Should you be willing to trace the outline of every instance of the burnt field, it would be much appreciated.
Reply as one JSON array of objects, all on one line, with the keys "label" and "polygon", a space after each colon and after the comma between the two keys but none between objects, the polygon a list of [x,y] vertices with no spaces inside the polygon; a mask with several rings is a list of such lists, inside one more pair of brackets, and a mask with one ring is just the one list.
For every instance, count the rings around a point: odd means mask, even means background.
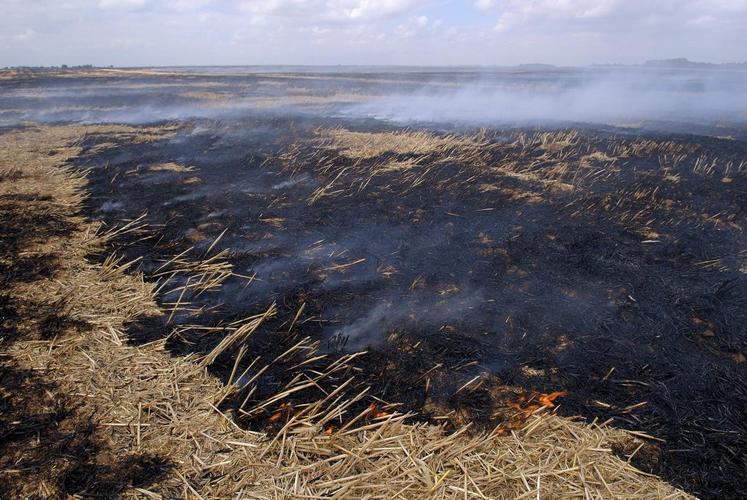
[{"label": "burnt field", "polygon": [[[129,341],[141,344],[162,340],[175,356],[204,355],[203,364],[228,385],[220,407],[233,410],[238,424],[253,431],[282,426],[299,408],[324,421],[323,411],[311,402],[346,394],[354,416],[367,408],[380,414],[412,412],[412,419],[510,433],[541,407],[643,433],[646,445],[632,457],[632,463],[699,497],[745,496],[747,448],[747,239],[747,149],[743,124],[650,120],[636,127],[581,122],[472,124],[459,120],[400,123],[359,112],[371,98],[425,84],[458,85],[470,76],[392,74],[378,75],[177,75],[17,76],[1,84],[9,91],[0,101],[7,130],[35,126],[27,120],[137,123],[139,133],[91,133],[81,140],[82,153],[71,162],[88,177],[86,216],[114,229],[115,256],[157,285],[157,299],[165,316],[128,325]],[[331,434],[349,423],[325,420]]]}]

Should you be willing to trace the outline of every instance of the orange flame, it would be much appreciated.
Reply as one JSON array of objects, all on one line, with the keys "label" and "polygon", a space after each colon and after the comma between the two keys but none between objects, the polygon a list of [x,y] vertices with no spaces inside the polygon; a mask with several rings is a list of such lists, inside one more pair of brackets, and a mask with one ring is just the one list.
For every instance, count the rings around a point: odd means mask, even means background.
[{"label": "orange flame", "polygon": [[514,402],[510,402],[506,405],[516,411],[514,414],[509,416],[509,420],[495,430],[495,434],[501,435],[508,430],[513,430],[520,429],[524,427],[528,418],[537,411],[543,408],[554,408],[556,399],[567,395],[567,391],[557,391],[546,394],[542,393],[532,393],[528,396],[525,394],[519,395],[518,399]]},{"label": "orange flame", "polygon": [[269,419],[270,422],[276,422],[284,418],[288,419],[293,412],[292,404],[288,403],[284,403],[280,406],[279,410],[274,413]]},{"label": "orange flame", "polygon": [[540,403],[544,406],[551,408],[555,407],[554,401],[559,397],[563,397],[567,395],[567,391],[558,391],[547,394],[541,394],[538,399]]},{"label": "orange flame", "polygon": [[546,394],[539,393],[533,393],[528,397],[525,395],[520,395],[516,403],[509,403],[509,407],[513,408],[523,415],[528,416],[541,408],[554,408],[556,398],[567,396],[567,391],[557,391]]},{"label": "orange flame", "polygon": [[375,403],[371,403],[365,413],[365,418],[382,418],[387,417],[391,415],[391,413],[384,411],[379,409],[379,404]]}]

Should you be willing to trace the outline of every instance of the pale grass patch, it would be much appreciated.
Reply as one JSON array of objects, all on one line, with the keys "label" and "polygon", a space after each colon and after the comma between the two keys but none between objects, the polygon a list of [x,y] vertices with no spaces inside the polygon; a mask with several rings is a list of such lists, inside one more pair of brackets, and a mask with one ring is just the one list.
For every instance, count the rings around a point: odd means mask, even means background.
[{"label": "pale grass patch", "polygon": [[449,153],[461,149],[472,149],[481,147],[486,144],[477,136],[471,137],[464,137],[456,135],[437,135],[424,131],[409,131],[378,133],[356,132],[340,128],[319,131],[319,136],[322,140],[320,144],[320,148],[338,150],[341,156],[354,159],[371,159],[388,153],[403,155],[425,155]]},{"label": "pale grass patch", "polygon": [[178,163],[172,162],[165,162],[147,166],[150,172],[165,172],[163,171],[182,173],[187,172],[191,172],[195,170],[193,166],[186,166]]}]

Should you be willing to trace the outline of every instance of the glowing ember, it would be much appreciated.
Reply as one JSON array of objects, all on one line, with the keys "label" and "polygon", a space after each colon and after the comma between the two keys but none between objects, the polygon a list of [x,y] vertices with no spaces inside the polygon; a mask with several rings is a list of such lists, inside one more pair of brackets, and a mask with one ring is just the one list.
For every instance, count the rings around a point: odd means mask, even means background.
[{"label": "glowing ember", "polygon": [[558,391],[547,394],[542,394],[538,397],[540,403],[544,406],[550,408],[555,407],[554,401],[559,397],[563,397],[567,395],[567,391]]},{"label": "glowing ember", "polygon": [[270,422],[277,422],[282,419],[287,420],[293,413],[293,409],[291,403],[283,403],[278,411],[275,412],[269,419]]},{"label": "glowing ember", "polygon": [[391,414],[385,411],[380,410],[378,404],[374,402],[370,404],[366,412],[366,418],[384,418],[390,416]]},{"label": "glowing ember", "polygon": [[510,407],[516,409],[522,416],[528,416],[543,408],[554,408],[556,399],[567,395],[567,391],[557,391],[546,394],[534,393],[528,396],[524,395],[519,396],[518,402],[508,404]]}]

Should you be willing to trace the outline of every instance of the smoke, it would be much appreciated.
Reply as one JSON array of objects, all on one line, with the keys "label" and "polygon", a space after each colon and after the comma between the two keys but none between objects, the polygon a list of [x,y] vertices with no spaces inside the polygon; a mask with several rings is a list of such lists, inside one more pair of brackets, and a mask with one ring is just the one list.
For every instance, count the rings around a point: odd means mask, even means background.
[{"label": "smoke", "polygon": [[[172,120],[207,119],[239,119],[253,113],[268,115],[290,113],[316,117],[373,118],[407,124],[418,122],[455,123],[492,126],[521,125],[556,125],[571,122],[618,125],[640,122],[674,122],[700,124],[747,122],[747,71],[704,69],[621,68],[615,69],[588,68],[584,69],[531,68],[523,69],[408,71],[394,75],[372,71],[354,76],[329,74],[317,81],[288,78],[278,86],[276,81],[247,75],[246,79],[219,81],[209,80],[187,84],[166,76],[149,84],[133,85],[127,81],[93,84],[56,82],[54,86],[11,87],[0,99],[0,124],[11,125],[26,120],[50,122],[71,121],[86,123],[111,122],[138,124]],[[360,102],[336,101],[334,95],[355,95]]]},{"label": "smoke", "polygon": [[316,112],[315,102],[304,103],[289,89],[279,91],[264,89],[247,95],[244,85],[220,86],[221,94],[215,93],[215,85],[205,82],[192,86],[175,84],[168,76],[152,84],[132,87],[125,80],[107,85],[88,84],[79,85],[54,82],[59,88],[51,88],[41,83],[30,88],[8,89],[0,98],[0,126],[10,126],[27,121],[51,123],[72,122],[85,124],[106,123],[118,123],[134,125],[171,121],[240,119],[253,113],[259,113],[268,116],[306,111]]},{"label": "smoke", "polygon": [[337,329],[331,336],[331,343],[339,348],[355,351],[383,342],[391,331],[395,329],[412,328],[416,329],[438,327],[449,321],[455,321],[481,306],[485,301],[481,291],[462,290],[457,294],[445,298],[425,291],[410,296],[400,295],[388,300],[381,300],[364,315]]},{"label": "smoke", "polygon": [[431,122],[497,125],[529,124],[548,125],[571,122],[583,122],[613,125],[644,121],[707,123],[722,121],[744,123],[747,118],[747,72],[727,71],[604,71],[579,71],[563,72],[537,72],[517,75],[505,74],[484,75],[476,82],[451,86],[423,85],[418,90],[384,95],[364,103],[347,107],[342,114],[349,116],[363,116],[403,123]]}]

